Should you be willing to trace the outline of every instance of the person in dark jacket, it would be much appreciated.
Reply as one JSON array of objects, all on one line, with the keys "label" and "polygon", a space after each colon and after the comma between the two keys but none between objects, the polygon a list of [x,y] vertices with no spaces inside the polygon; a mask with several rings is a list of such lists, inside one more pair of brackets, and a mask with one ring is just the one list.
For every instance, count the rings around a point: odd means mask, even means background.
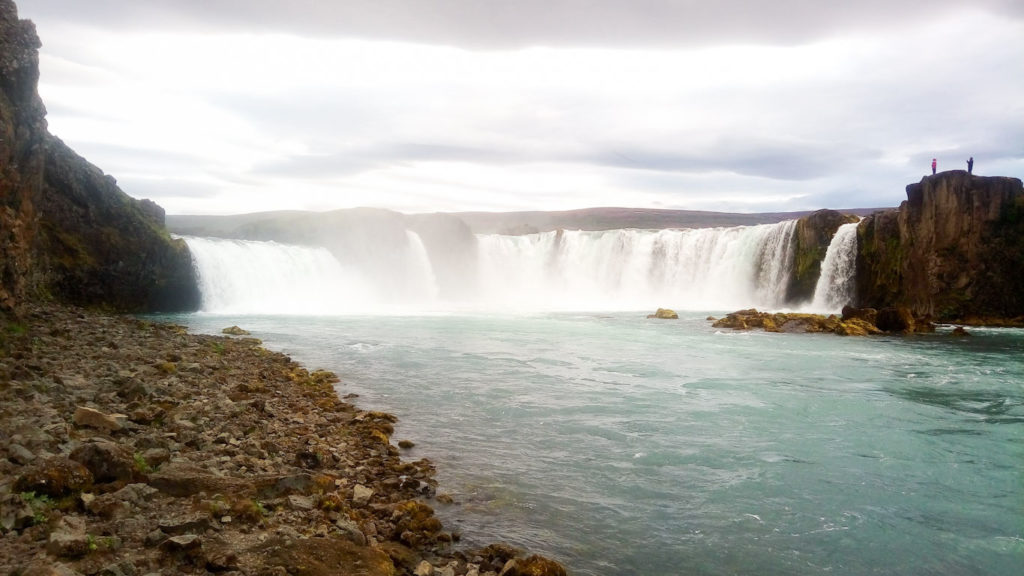
[{"label": "person in dark jacket", "polygon": [[967,161],[967,167],[968,174],[972,174],[973,166],[974,160],[973,162],[973,157],[969,157]]}]

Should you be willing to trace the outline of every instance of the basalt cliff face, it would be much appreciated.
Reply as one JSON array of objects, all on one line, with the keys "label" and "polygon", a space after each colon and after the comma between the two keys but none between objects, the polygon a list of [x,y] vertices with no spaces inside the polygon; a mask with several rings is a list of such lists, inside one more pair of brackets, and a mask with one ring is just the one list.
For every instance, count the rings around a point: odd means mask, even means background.
[{"label": "basalt cliff face", "polygon": [[118,188],[114,179],[93,166],[48,132],[44,107],[37,93],[39,39],[32,23],[18,18],[16,6],[11,0],[0,0],[0,257],[0,311],[15,311],[26,301],[40,298],[123,311],[171,311],[196,309],[199,297],[187,245],[171,239],[164,227],[163,210],[151,201],[133,199]]},{"label": "basalt cliff face", "polygon": [[940,321],[988,320],[1009,319],[1024,315],[1024,190],[1020,179],[1005,177],[980,177],[961,171],[950,171],[923,178],[920,183],[907,186],[907,199],[898,209],[878,212],[866,218],[858,228],[858,254],[856,283],[858,306],[880,308],[895,306],[908,308],[917,316],[930,317]]},{"label": "basalt cliff face", "polygon": [[813,298],[816,285],[821,274],[821,266],[832,239],[841,225],[858,221],[858,216],[825,209],[801,218],[797,221],[794,237],[794,262],[789,284],[787,288],[787,301],[795,305],[806,303]]}]

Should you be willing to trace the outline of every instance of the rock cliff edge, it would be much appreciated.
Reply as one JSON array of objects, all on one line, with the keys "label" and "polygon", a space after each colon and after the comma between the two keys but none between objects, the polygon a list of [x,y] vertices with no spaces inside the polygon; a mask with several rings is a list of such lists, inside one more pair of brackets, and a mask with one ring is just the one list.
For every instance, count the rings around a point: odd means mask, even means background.
[{"label": "rock cliff edge", "polygon": [[31,300],[53,300],[79,305],[134,312],[191,310],[197,308],[199,296],[188,250],[182,241],[172,239],[164,228],[164,211],[152,201],[132,199],[117,186],[115,180],[85,160],[48,132],[44,106],[38,95],[38,50],[41,45],[32,22],[18,18],[16,5],[10,0],[0,0],[0,255],[0,311],[12,312]]}]

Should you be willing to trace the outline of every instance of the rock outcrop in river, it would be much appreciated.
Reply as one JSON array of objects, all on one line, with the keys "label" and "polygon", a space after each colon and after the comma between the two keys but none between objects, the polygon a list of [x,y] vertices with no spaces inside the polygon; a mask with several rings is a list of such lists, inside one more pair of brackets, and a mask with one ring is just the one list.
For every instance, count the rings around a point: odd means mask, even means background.
[{"label": "rock outcrop in river", "polygon": [[1024,190],[1020,179],[1005,177],[981,177],[957,170],[924,177],[921,182],[907,186],[907,198],[898,209],[878,212],[866,218],[858,228],[858,250],[856,285],[858,306],[877,308],[897,306],[908,307],[915,316],[933,318],[940,321],[964,321],[1000,323],[1024,315]]},{"label": "rock outcrop in river", "polygon": [[199,297],[188,251],[183,242],[172,240],[164,228],[164,211],[151,201],[133,199],[118,188],[114,179],[93,166],[48,132],[44,106],[37,93],[39,39],[31,22],[18,18],[16,5],[10,0],[0,0],[0,255],[0,311],[10,311],[27,299],[48,299],[124,311],[171,311],[196,309]]}]

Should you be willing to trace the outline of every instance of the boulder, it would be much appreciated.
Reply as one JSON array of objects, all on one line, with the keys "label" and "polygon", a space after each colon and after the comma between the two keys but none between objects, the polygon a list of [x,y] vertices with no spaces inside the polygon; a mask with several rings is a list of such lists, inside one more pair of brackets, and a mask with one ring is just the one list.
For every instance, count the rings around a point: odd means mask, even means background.
[{"label": "boulder", "polygon": [[884,332],[905,333],[911,333],[915,331],[915,320],[911,311],[905,307],[887,307],[878,311],[876,321],[876,325],[878,329]]},{"label": "boulder", "polygon": [[83,444],[72,451],[70,455],[70,459],[83,464],[92,474],[94,482],[100,483],[117,482],[129,482],[136,474],[136,465],[133,452],[125,446],[111,442],[101,441]]},{"label": "boulder", "polygon": [[116,432],[121,430],[123,426],[119,418],[88,407],[78,406],[73,415],[73,421],[77,426],[96,428],[108,432]]},{"label": "boulder", "polygon": [[352,503],[356,506],[366,506],[374,492],[372,489],[357,483],[353,489]]},{"label": "boulder", "polygon": [[670,309],[658,308],[655,313],[647,316],[647,318],[666,319],[679,319],[678,315],[675,311]]},{"label": "boulder", "polygon": [[79,493],[91,487],[93,483],[92,473],[82,464],[62,456],[56,456],[48,459],[31,467],[15,480],[14,487],[16,492],[31,492],[52,497],[60,497]]},{"label": "boulder", "polygon": [[67,516],[62,518],[57,528],[50,533],[47,545],[47,551],[54,556],[71,558],[83,556],[89,552],[92,543],[86,532],[86,525],[84,519],[77,517]]},{"label": "boulder", "polygon": [[245,336],[250,335],[250,332],[243,329],[236,325],[234,325],[223,329],[222,332],[224,334],[236,336]]},{"label": "boulder", "polygon": [[566,569],[560,563],[539,555],[533,555],[526,558],[509,560],[500,572],[500,576],[567,576]]},{"label": "boulder", "polygon": [[842,312],[842,320],[847,321],[853,319],[859,319],[867,322],[873,325],[876,324],[878,311],[873,308],[857,308],[848,305],[843,307]]}]

